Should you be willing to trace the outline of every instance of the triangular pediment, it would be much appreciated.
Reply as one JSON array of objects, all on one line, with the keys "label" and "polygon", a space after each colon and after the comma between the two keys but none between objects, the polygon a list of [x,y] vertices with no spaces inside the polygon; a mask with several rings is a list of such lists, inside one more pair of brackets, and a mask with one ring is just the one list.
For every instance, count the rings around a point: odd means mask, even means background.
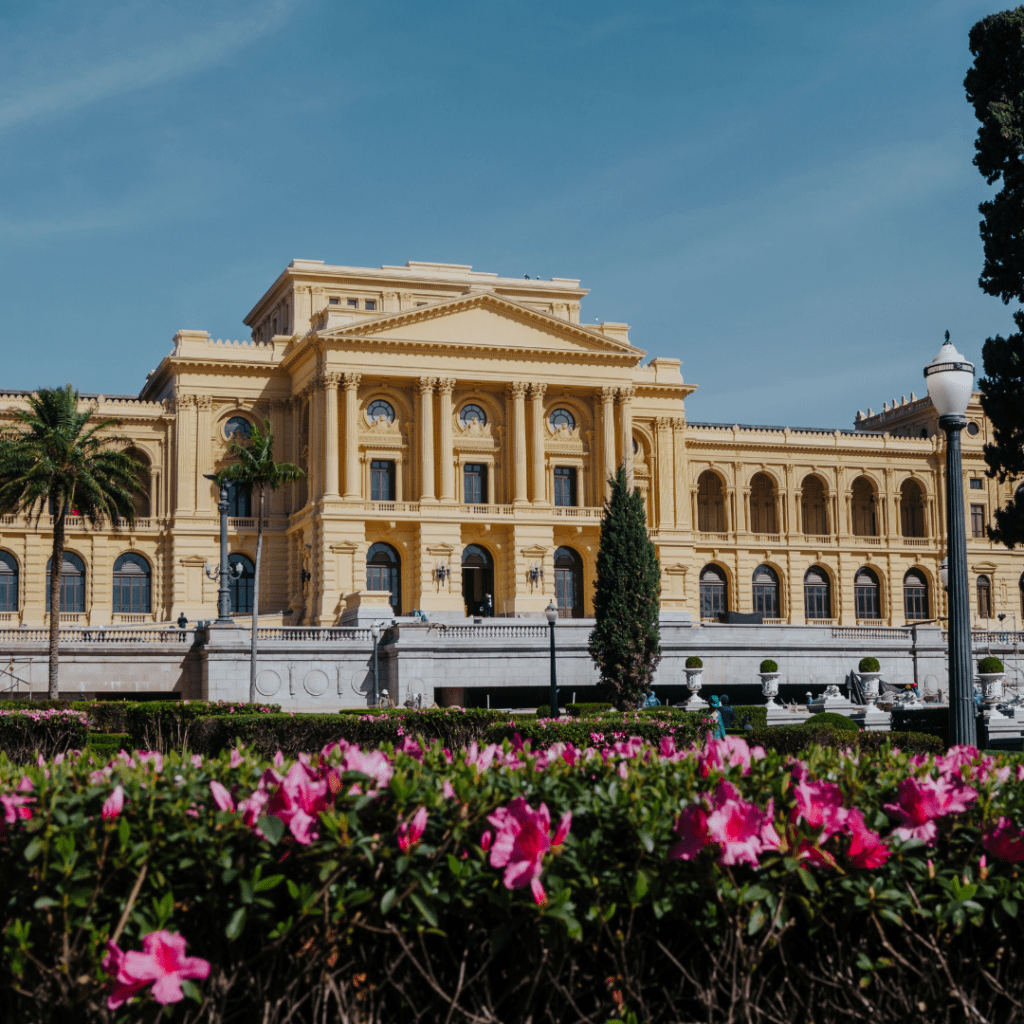
[{"label": "triangular pediment", "polygon": [[316,336],[324,340],[377,342],[385,347],[426,346],[505,352],[558,352],[612,356],[634,363],[647,353],[623,341],[603,335],[598,329],[571,323],[489,292],[472,292],[457,298],[373,319],[330,327],[325,324],[316,330]]}]

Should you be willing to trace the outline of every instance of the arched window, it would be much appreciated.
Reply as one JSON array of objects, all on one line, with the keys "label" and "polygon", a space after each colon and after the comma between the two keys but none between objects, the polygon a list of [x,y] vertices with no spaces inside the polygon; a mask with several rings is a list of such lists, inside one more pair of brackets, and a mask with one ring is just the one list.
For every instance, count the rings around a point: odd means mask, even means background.
[{"label": "arched window", "polygon": [[703,532],[723,532],[727,531],[723,489],[720,478],[714,473],[709,470],[702,473],[698,479],[698,531]]},{"label": "arched window", "polygon": [[249,484],[238,481],[228,481],[227,486],[228,510],[228,516],[236,518],[250,518],[252,513],[251,490]]},{"label": "arched window", "polygon": [[151,569],[147,559],[131,551],[122,555],[115,561],[113,572],[113,603],[112,610],[114,614],[132,614],[149,613],[151,609]]},{"label": "arched window", "polygon": [[388,424],[395,421],[395,413],[393,407],[386,401],[382,399],[378,399],[370,403],[367,412],[367,418],[371,424],[376,423],[382,416]]},{"label": "arched window", "polygon": [[776,502],[776,494],[774,482],[765,473],[759,473],[752,477],[749,496],[751,532],[773,534],[777,532]]},{"label": "arched window", "polygon": [[863,566],[856,574],[854,581],[854,591],[856,611],[856,618],[860,620],[881,619],[880,590],[878,577],[872,569]]},{"label": "arched window", "polygon": [[230,417],[226,423],[224,429],[224,434],[226,438],[240,444],[247,440],[251,435],[251,425],[248,420],[240,416]]},{"label": "arched window", "polygon": [[473,616],[493,614],[494,600],[494,566],[491,554],[480,545],[467,545],[462,554],[462,591],[467,614]]},{"label": "arched window", "polygon": [[150,498],[151,467],[149,457],[143,452],[136,448],[130,448],[127,453],[140,464],[138,476],[139,488],[133,495],[133,502],[136,518],[149,518],[152,513]]},{"label": "arched window", "polygon": [[853,483],[851,500],[852,526],[853,534],[859,536],[877,536],[877,526],[875,491],[870,479],[860,475]]},{"label": "arched window", "polygon": [[[69,613],[83,613],[85,609],[85,565],[80,557],[70,552],[64,552],[60,580],[60,604],[58,612]],[[52,562],[52,558],[47,560],[46,587],[46,611],[50,612],[50,587]]]},{"label": "arched window", "polygon": [[753,604],[753,610],[760,613],[766,618],[780,618],[779,580],[775,571],[767,565],[760,565],[754,572],[752,580]]},{"label": "arched window", "polygon": [[18,608],[18,595],[19,573],[18,564],[14,556],[7,552],[0,551],[0,612],[16,612]]},{"label": "arched window", "polygon": [[979,575],[976,582],[977,594],[978,617],[987,619],[992,618],[991,584],[990,579],[987,575]]},{"label": "arched window", "polygon": [[400,556],[392,546],[382,542],[377,542],[368,549],[366,563],[367,577],[366,590],[391,592],[390,602],[393,612],[396,616],[400,614],[401,604],[400,595],[401,573]]},{"label": "arched window", "polygon": [[915,481],[908,479],[901,486],[900,511],[902,536],[910,538],[923,538],[926,534],[925,528],[924,499],[922,488]]},{"label": "arched window", "polygon": [[904,591],[905,616],[908,621],[925,619],[929,618],[928,586],[927,579],[921,571],[916,569],[909,569],[905,575],[903,583]]},{"label": "arched window", "polygon": [[820,619],[828,619],[832,617],[831,606],[830,579],[826,571],[818,566],[813,566],[806,571],[804,578],[805,619],[809,621]]},{"label": "arched window", "polygon": [[556,431],[564,427],[566,429],[572,431],[575,427],[575,421],[570,411],[564,408],[557,408],[551,412],[549,419],[549,423],[552,429]]},{"label": "arched window", "polygon": [[720,615],[724,614],[728,607],[727,578],[723,569],[713,564],[708,564],[701,571],[699,582],[700,612],[702,620],[718,621]]},{"label": "arched window", "polygon": [[486,425],[487,419],[485,412],[479,405],[473,404],[467,404],[462,407],[459,417],[461,423],[464,428],[472,425],[475,420],[481,427]]},{"label": "arched window", "polygon": [[229,579],[229,588],[232,613],[251,614],[253,610],[254,596],[254,581],[255,573],[252,561],[245,555],[238,553],[233,553],[228,556],[228,562],[230,566],[238,565],[242,566],[242,572],[237,579],[233,578]]},{"label": "arched window", "polygon": [[803,531],[804,535],[824,536],[828,534],[828,528],[825,489],[820,479],[816,476],[810,475],[803,480],[802,487],[801,510]]},{"label": "arched window", "polygon": [[559,618],[579,618],[583,616],[582,562],[579,555],[572,548],[562,546],[555,550],[554,561],[556,601]]}]

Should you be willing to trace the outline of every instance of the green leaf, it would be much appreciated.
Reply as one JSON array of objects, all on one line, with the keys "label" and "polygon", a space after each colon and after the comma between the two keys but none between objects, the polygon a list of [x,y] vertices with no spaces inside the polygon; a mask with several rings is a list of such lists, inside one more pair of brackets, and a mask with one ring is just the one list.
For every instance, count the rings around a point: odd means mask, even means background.
[{"label": "green leaf", "polygon": [[291,879],[286,879],[286,885],[290,896],[294,899],[298,899],[300,894],[299,886]]},{"label": "green leaf", "polygon": [[813,894],[818,894],[820,889],[816,880],[811,873],[805,868],[801,867],[797,869],[797,874],[807,891]]},{"label": "green leaf", "polygon": [[433,909],[416,893],[411,893],[410,898],[422,915],[432,927],[438,928],[438,919]]},{"label": "green leaf", "polygon": [[231,940],[237,939],[241,933],[244,927],[248,908],[242,907],[235,911],[230,919],[225,931],[227,938]]},{"label": "green leaf", "polygon": [[397,895],[397,888],[393,887],[385,892],[380,902],[380,907],[381,913],[386,915],[390,910],[394,903]]},{"label": "green leaf", "polygon": [[282,873],[259,880],[253,887],[256,892],[262,892],[274,889],[285,877]]},{"label": "green leaf", "polygon": [[632,887],[631,896],[632,903],[637,903],[641,901],[648,891],[649,887],[649,880],[647,874],[642,870],[638,871]]},{"label": "green leaf", "polygon": [[36,837],[28,844],[24,851],[24,856],[26,860],[30,862],[36,858],[42,851],[44,846],[44,842],[40,837]]},{"label": "green leaf", "polygon": [[1018,905],[1017,901],[1005,897],[1000,904],[1004,912],[1011,918],[1016,918],[1018,911]]},{"label": "green leaf", "polygon": [[748,903],[763,900],[770,896],[770,892],[766,888],[756,885],[750,885],[743,894],[741,900],[742,903]]},{"label": "green leaf", "polygon": [[747,928],[748,935],[753,935],[763,928],[768,919],[766,915],[760,906],[755,905],[751,912]]},{"label": "green leaf", "polygon": [[654,849],[654,839],[653,834],[648,830],[642,829],[637,832],[639,841],[647,853],[652,853]]},{"label": "green leaf", "polygon": [[193,981],[186,979],[181,979],[180,983],[182,991],[186,997],[198,1003],[202,1003],[203,999],[201,992],[197,985]]},{"label": "green leaf", "polygon": [[44,909],[50,907],[60,906],[60,902],[48,896],[44,896],[38,898],[33,904],[33,909]]},{"label": "green leaf", "polygon": [[258,827],[270,844],[276,846],[281,840],[283,836],[285,827],[281,819],[275,816],[261,816],[257,823]]}]

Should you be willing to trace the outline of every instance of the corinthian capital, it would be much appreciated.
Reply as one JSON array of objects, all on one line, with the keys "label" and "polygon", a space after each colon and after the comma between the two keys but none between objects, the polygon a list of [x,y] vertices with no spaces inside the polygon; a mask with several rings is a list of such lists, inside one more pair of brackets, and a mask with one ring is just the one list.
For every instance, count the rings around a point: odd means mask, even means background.
[{"label": "corinthian capital", "polygon": [[513,382],[508,384],[507,391],[509,397],[515,399],[523,399],[529,386],[526,382]]},{"label": "corinthian capital", "polygon": [[633,385],[620,387],[618,390],[618,396],[620,403],[624,403],[631,402],[636,393],[636,389]]},{"label": "corinthian capital", "polygon": [[530,386],[530,395],[533,400],[541,400],[544,398],[548,385],[545,383],[532,383]]},{"label": "corinthian capital", "polygon": [[196,396],[196,403],[198,408],[202,410],[208,410],[212,408],[213,401],[212,400],[212,396],[206,395]]},{"label": "corinthian capital", "polygon": [[434,388],[437,382],[436,378],[430,377],[420,377],[418,380],[418,389],[420,394],[425,396],[433,393]]},{"label": "corinthian capital", "polygon": [[437,382],[438,393],[451,396],[456,384],[456,380],[453,378],[439,378]]},{"label": "corinthian capital", "polygon": [[329,371],[320,374],[317,380],[318,386],[324,390],[330,390],[338,387],[342,380],[342,376],[341,372]]},{"label": "corinthian capital", "polygon": [[611,387],[602,387],[600,391],[602,402],[605,404],[611,404],[614,402],[618,389]]},{"label": "corinthian capital", "polygon": [[175,408],[179,410],[193,408],[196,404],[196,396],[185,394],[187,395],[178,395],[175,399]]}]

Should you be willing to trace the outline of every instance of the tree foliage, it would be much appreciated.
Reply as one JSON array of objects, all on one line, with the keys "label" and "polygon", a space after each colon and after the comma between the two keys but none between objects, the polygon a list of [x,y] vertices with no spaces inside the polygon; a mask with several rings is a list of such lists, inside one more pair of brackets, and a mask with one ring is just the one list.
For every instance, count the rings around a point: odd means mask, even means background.
[{"label": "tree foliage", "polygon": [[83,518],[98,529],[107,518],[115,530],[123,519],[131,526],[135,523],[134,497],[143,487],[147,467],[132,450],[130,438],[108,434],[122,425],[115,417],[93,421],[93,409],[79,410],[80,394],[69,384],[63,388],[42,389],[28,398],[28,408],[14,413],[19,426],[0,437],[0,513],[21,512],[35,519],[36,525],[48,510],[54,518],[50,582],[49,697],[58,698],[58,652],[61,568],[64,554],[66,521],[69,513]]},{"label": "tree foliage", "polygon": [[230,452],[235,461],[218,474],[218,485],[228,480],[248,485],[258,498],[257,513],[257,546],[255,562],[251,641],[249,702],[256,703],[256,673],[262,542],[265,501],[267,493],[304,477],[304,471],[290,463],[275,463],[274,458],[274,439],[270,421],[265,419],[263,431],[254,422],[249,438],[243,443],[229,442]]},{"label": "tree foliage", "polygon": [[[1002,182],[994,198],[980,204],[984,264],[979,287],[1008,304],[1012,299],[1024,303],[1024,6],[985,17],[971,28],[969,43],[975,59],[965,79],[965,87],[980,124],[975,145],[974,164],[990,185]],[[983,409],[993,425],[993,440],[984,447],[988,475],[1004,483],[1024,476],[1024,310],[1013,314],[1019,332],[987,339],[983,348],[984,377],[979,382]],[[1019,493],[1003,508],[994,511],[994,526],[987,527],[990,538],[1011,548],[1024,541],[1024,494]]]},{"label": "tree foliage", "polygon": [[602,522],[595,588],[595,614],[597,623],[589,638],[589,651],[601,673],[601,683],[618,710],[634,709],[642,693],[649,692],[654,671],[660,660],[659,612],[660,568],[656,551],[647,534],[643,496],[628,487],[624,467],[619,466]]}]

